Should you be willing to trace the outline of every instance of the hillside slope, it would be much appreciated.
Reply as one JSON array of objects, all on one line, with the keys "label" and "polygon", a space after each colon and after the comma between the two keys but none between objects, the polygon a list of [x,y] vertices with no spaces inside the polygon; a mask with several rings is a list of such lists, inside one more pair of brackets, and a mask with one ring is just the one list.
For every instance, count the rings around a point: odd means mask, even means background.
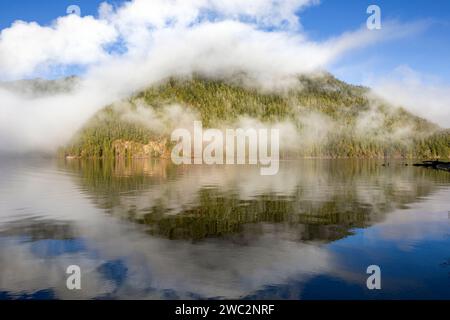
[{"label": "hillside slope", "polygon": [[212,79],[196,75],[188,79],[172,78],[137,94],[129,99],[107,107],[90,120],[74,137],[68,146],[61,149],[61,155],[76,157],[157,157],[167,155],[170,132],[177,127],[191,126],[193,120],[202,120],[204,127],[238,127],[251,124],[275,126],[282,129],[282,153],[284,157],[349,157],[374,158],[386,157],[419,158],[450,158],[450,132],[410,113],[400,107],[393,106],[373,95],[368,88],[349,85],[328,74],[318,76],[298,76],[296,85],[289,89],[274,91],[266,91],[248,85],[249,81],[243,77],[235,79]]},{"label": "hillside slope", "polygon": [[71,77],[63,78],[54,80],[40,79],[41,78],[33,79],[29,79],[21,80],[10,82],[0,82],[0,89],[5,89],[13,93],[18,94],[25,97],[31,98],[51,96],[51,95],[71,92],[79,83],[79,78],[73,76]]}]

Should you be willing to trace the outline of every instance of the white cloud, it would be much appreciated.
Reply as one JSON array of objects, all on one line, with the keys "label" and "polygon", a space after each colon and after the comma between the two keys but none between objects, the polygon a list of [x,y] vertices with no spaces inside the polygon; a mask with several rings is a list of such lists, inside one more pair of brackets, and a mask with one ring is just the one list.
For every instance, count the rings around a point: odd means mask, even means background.
[{"label": "white cloud", "polygon": [[12,26],[1,31],[0,38],[0,74],[2,79],[13,79],[43,75],[50,69],[62,65],[89,65],[105,60],[109,54],[106,46],[121,39],[129,52],[147,52],[158,45],[155,41],[155,33],[161,30],[169,29],[181,31],[194,25],[200,25],[206,21],[222,21],[226,20],[245,21],[245,24],[260,27],[273,27],[294,30],[300,26],[295,11],[318,1],[312,0],[297,0],[281,1],[277,0],[229,1],[207,0],[152,0],[133,0],[114,10],[111,5],[104,3],[99,7],[99,18],[70,15],[58,18],[49,26],[42,26],[34,22],[16,21]]},{"label": "white cloud", "polygon": [[376,93],[387,100],[404,107],[411,112],[430,120],[446,128],[450,128],[450,85],[441,83],[432,77],[420,73],[407,66],[398,66],[390,75],[371,81],[371,85]]},{"label": "white cloud", "polygon": [[[301,31],[299,19],[296,13],[307,6],[319,2],[315,0],[293,0],[285,1],[273,0],[231,1],[209,0],[152,0],[133,0],[116,9],[104,2],[99,9],[99,18],[70,15],[58,18],[51,26],[41,26],[36,23],[17,22],[0,33],[0,74],[3,79],[7,79],[45,75],[51,68],[76,65],[89,66],[109,62],[118,53],[107,49],[120,47],[125,53],[121,56],[129,59],[146,58],[160,54],[164,51],[177,51],[169,54],[178,60],[185,60],[184,56],[200,59],[195,64],[202,65],[205,58],[220,67],[226,67],[235,60],[235,68],[252,68],[253,62],[264,64],[260,69],[269,68],[268,73],[276,69],[280,73],[298,73],[325,66],[347,51],[374,43],[382,39],[400,36],[411,31],[411,26],[390,25],[386,24],[380,32],[371,32],[364,28],[321,43],[308,40]],[[209,69],[214,66],[204,64]],[[227,64],[222,66],[220,62]]]},{"label": "white cloud", "polygon": [[97,20],[92,17],[81,17],[74,15],[58,18],[52,26],[48,27],[41,26],[34,22],[28,23],[21,21],[17,21],[9,28],[2,30],[0,37],[0,71],[3,78],[14,78],[33,75],[38,69],[45,69],[52,66],[78,64],[83,65],[95,63],[103,59],[107,55],[103,48],[106,44],[115,40],[117,36],[117,31],[102,20]]},{"label": "white cloud", "polygon": [[198,72],[214,75],[245,71],[264,87],[282,86],[291,83],[292,76],[325,68],[348,51],[406,34],[415,31],[412,27],[386,24],[380,32],[372,32],[363,28],[323,42],[313,42],[303,33],[296,13],[309,5],[316,4],[316,0],[256,0],[250,1],[186,0],[134,0],[116,8],[103,3],[99,10],[99,18],[71,16],[60,17],[50,26],[41,26],[35,23],[17,22],[0,33],[0,76],[4,79],[17,79],[23,77],[46,76],[56,68],[78,66],[87,68],[80,85],[74,92],[45,97],[26,97],[0,89],[0,150],[23,150],[38,149],[51,150],[63,143],[95,112],[107,104],[131,94],[142,88],[171,75],[185,75]]}]

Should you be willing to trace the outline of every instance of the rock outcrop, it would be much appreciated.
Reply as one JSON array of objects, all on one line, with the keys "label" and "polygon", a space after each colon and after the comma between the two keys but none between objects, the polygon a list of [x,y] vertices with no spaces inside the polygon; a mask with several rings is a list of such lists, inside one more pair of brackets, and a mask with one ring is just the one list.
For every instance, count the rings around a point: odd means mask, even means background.
[{"label": "rock outcrop", "polygon": [[136,159],[143,158],[170,158],[170,151],[167,145],[167,139],[162,139],[157,141],[151,141],[147,144],[143,144],[138,142],[121,140],[117,140],[113,142],[112,146],[114,153],[115,158],[132,158]]}]

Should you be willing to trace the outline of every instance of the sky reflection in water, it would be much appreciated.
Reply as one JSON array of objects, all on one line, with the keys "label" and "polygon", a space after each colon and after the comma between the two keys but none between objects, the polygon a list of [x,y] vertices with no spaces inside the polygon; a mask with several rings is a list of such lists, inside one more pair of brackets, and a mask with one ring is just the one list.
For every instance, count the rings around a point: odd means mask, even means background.
[{"label": "sky reflection in water", "polygon": [[[324,160],[287,161],[282,163],[278,176],[260,177],[258,168],[237,166],[219,167],[201,166],[175,167],[169,163],[157,161],[111,162],[34,160],[5,160],[0,165],[0,299],[113,299],[117,298],[164,299],[244,298],[249,299],[305,299],[450,298],[450,174],[395,163],[386,168],[374,161]],[[69,291],[66,287],[66,268],[73,263],[82,268],[82,291]],[[372,264],[380,265],[382,272],[382,291],[366,290],[366,267]]]}]

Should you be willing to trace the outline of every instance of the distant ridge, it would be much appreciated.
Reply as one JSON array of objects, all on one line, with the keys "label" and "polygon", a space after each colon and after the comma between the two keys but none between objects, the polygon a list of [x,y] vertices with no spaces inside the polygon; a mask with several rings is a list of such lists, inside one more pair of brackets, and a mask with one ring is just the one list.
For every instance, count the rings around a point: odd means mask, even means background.
[{"label": "distant ridge", "polygon": [[[171,78],[140,92],[126,100],[106,107],[97,114],[77,133],[69,144],[61,149],[61,155],[75,157],[114,157],[118,155],[115,149],[118,145],[117,141],[134,142],[133,150],[125,153],[127,157],[134,157],[135,153],[142,157],[143,147],[158,140],[170,147],[168,140],[171,130],[190,117],[201,120],[206,127],[219,127],[237,125],[243,119],[250,119],[266,125],[288,124],[296,130],[290,137],[291,141],[284,154],[293,157],[332,157],[379,158],[385,157],[434,159],[450,157],[450,133],[433,123],[414,115],[402,108],[394,106],[374,95],[369,88],[347,84],[328,73],[317,75],[302,75],[297,77],[295,85],[283,90],[265,91],[243,73],[237,77],[213,78],[196,74],[188,78]],[[156,156],[163,154],[150,151],[143,156]]]}]

